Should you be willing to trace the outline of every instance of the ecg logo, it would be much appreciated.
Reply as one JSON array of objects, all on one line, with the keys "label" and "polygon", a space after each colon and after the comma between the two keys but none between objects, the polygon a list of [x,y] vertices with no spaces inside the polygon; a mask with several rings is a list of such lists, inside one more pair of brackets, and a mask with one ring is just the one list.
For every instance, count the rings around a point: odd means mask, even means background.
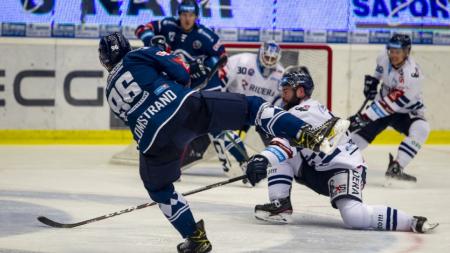
[{"label": "ecg logo", "polygon": [[52,11],[54,7],[55,0],[20,0],[24,10],[31,13],[36,14],[44,14],[48,13]]}]

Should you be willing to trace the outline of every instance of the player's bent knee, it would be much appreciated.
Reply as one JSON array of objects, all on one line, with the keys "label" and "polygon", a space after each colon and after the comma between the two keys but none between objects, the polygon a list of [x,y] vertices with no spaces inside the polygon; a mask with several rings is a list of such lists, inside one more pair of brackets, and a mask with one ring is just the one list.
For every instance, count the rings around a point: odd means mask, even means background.
[{"label": "player's bent knee", "polygon": [[173,184],[171,184],[159,190],[155,191],[149,191],[150,198],[154,201],[158,203],[162,203],[167,202],[167,200],[171,198],[171,197],[174,193],[174,188]]}]

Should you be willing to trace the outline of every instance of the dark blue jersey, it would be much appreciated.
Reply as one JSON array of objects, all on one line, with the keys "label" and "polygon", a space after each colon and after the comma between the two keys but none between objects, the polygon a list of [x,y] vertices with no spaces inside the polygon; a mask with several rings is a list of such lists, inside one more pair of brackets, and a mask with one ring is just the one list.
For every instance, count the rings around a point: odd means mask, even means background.
[{"label": "dark blue jersey", "polygon": [[189,87],[190,79],[187,67],[179,57],[160,50],[156,47],[149,48],[145,47],[129,52],[111,71],[107,79],[106,96],[109,105],[114,114],[124,121],[130,128],[141,152],[145,153],[151,146],[159,131],[170,119],[177,111],[187,97],[187,96],[193,92]]},{"label": "dark blue jersey", "polygon": [[[151,38],[156,35],[163,35],[174,53],[183,57],[186,62],[191,62],[195,59],[201,57],[205,58],[205,63],[208,67],[212,67],[225,52],[225,48],[221,43],[218,36],[210,29],[200,24],[196,24],[190,32],[185,32],[181,27],[178,20],[173,17],[169,17],[158,21],[153,21],[137,29],[136,33],[146,46],[149,44]],[[222,85],[218,77],[217,78],[213,78],[206,88],[207,89],[211,89],[215,86]],[[203,78],[198,80],[193,81],[192,86],[194,88],[205,80]]]}]

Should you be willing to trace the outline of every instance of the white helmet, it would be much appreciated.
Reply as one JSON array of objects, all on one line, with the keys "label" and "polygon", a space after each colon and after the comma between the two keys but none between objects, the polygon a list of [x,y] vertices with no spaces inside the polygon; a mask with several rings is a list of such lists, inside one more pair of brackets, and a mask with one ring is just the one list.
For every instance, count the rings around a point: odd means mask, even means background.
[{"label": "white helmet", "polygon": [[275,68],[281,57],[281,48],[275,41],[271,40],[264,42],[261,46],[259,50],[259,62],[263,67],[270,68]]}]

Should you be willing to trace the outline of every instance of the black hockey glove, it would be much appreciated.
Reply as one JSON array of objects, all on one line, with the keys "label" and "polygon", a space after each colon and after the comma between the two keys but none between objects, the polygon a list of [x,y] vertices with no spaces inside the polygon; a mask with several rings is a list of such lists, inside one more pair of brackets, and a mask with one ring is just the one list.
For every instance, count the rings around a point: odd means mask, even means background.
[{"label": "black hockey glove", "polygon": [[197,80],[205,76],[209,73],[210,70],[211,69],[204,65],[204,59],[200,58],[197,58],[189,64],[190,72],[190,76],[193,81]]},{"label": "black hockey glove", "polygon": [[363,115],[359,113],[357,113],[349,118],[348,120],[350,121],[349,131],[352,132],[356,131],[366,126],[372,121],[365,115]]},{"label": "black hockey glove", "polygon": [[160,48],[160,50],[168,52],[170,52],[170,48],[166,41],[165,37],[161,35],[155,35],[157,36],[153,36],[150,40],[150,46],[156,46]]},{"label": "black hockey glove", "polygon": [[364,92],[363,90],[364,95],[367,99],[372,100],[374,99],[377,93],[377,87],[379,83],[379,80],[369,75],[365,75],[364,84]]},{"label": "black hockey glove", "polygon": [[257,154],[251,157],[248,161],[246,170],[246,174],[248,179],[252,186],[255,186],[256,183],[267,177],[267,167],[269,166],[269,162],[267,158],[261,155]]}]

